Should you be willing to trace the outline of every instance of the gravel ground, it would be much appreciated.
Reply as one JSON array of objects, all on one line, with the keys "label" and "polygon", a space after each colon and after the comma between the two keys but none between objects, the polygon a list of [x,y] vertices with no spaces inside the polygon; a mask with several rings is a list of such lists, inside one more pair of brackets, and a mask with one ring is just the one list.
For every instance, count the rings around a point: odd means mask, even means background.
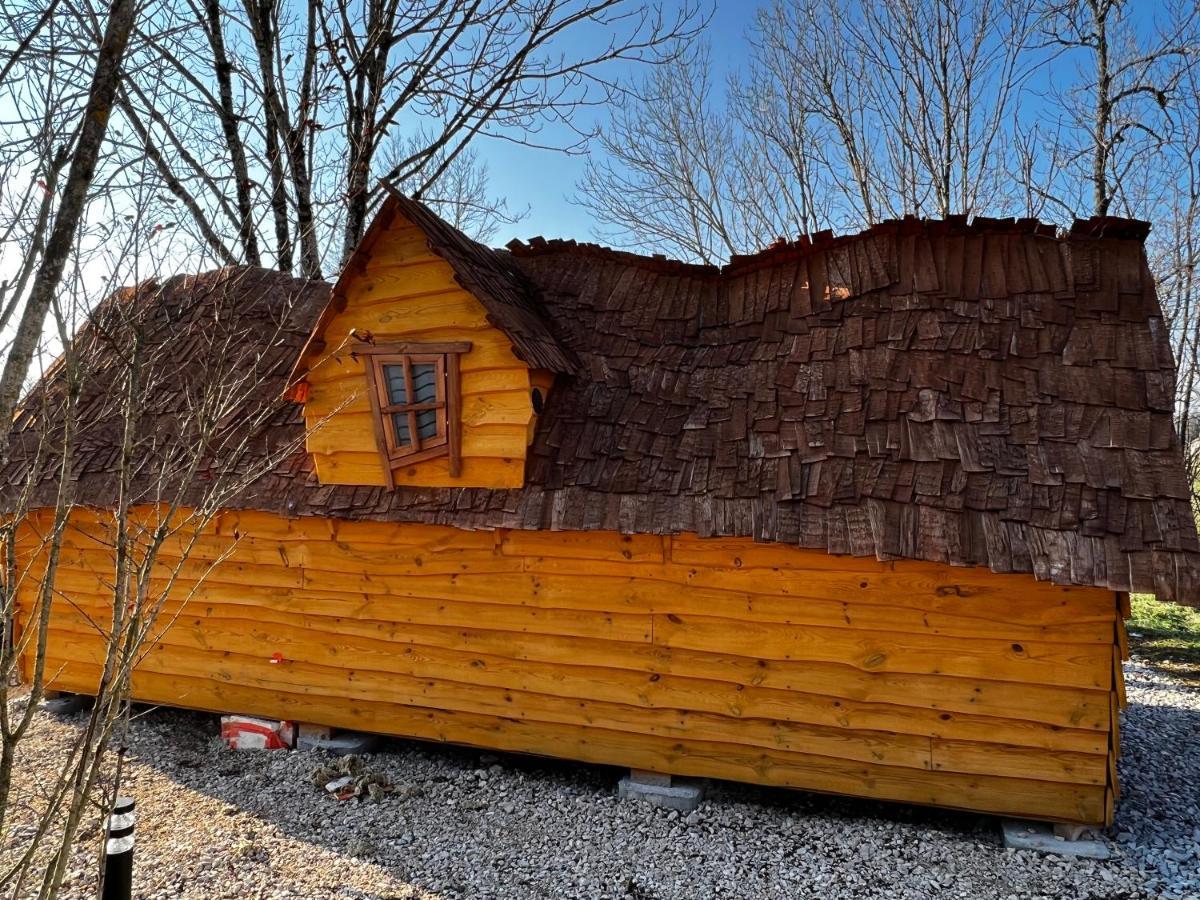
[{"label": "gravel ground", "polygon": [[[334,799],[313,786],[311,772],[329,759],[310,752],[231,752],[219,745],[214,716],[166,710],[149,711],[133,727],[125,792],[137,798],[139,819],[135,877],[139,896],[149,898],[610,898],[966,898],[1200,898],[1200,693],[1136,662],[1127,666],[1129,705],[1123,724],[1122,796],[1116,825],[1105,838],[1115,858],[1102,863],[1004,849],[995,818],[715,782],[699,812],[686,816],[615,799],[617,770],[394,741],[367,760],[366,766],[398,788],[380,802]],[[41,715],[21,771],[25,780],[46,777],[35,757],[49,758],[79,720]],[[91,897],[93,840],[77,855],[64,897]]]}]

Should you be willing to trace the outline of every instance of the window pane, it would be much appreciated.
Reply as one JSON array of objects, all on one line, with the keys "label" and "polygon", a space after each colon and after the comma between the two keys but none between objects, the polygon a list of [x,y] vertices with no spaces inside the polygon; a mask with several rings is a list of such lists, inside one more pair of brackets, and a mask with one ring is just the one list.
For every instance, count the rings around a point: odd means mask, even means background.
[{"label": "window pane", "polygon": [[410,446],[412,442],[409,430],[407,413],[394,413],[391,415],[395,442],[398,447]]},{"label": "window pane", "polygon": [[422,440],[428,440],[437,436],[437,410],[421,410],[416,413],[417,425],[417,430],[419,435]]},{"label": "window pane", "polygon": [[399,365],[385,365],[383,369],[389,405],[407,404],[403,366]]},{"label": "window pane", "polygon": [[436,365],[431,363],[414,363],[411,367],[414,403],[429,403],[436,402],[437,396]]}]

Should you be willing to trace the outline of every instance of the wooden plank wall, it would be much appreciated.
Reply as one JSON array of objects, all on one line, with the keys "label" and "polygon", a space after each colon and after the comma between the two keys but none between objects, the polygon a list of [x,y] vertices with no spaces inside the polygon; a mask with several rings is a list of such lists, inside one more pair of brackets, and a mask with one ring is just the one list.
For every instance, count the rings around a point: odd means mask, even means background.
[{"label": "wooden plank wall", "polygon": [[[174,620],[134,676],[137,698],[165,704],[297,719],[343,727],[655,770],[1047,819],[1096,823],[1110,821],[1115,790],[1116,714],[1121,688],[1119,599],[1105,590],[1056,587],[1023,577],[913,562],[880,563],[740,540],[621,535],[613,533],[469,532],[449,528],[226,513],[201,540],[165,613]],[[78,513],[65,545],[56,585],[71,602],[55,605],[50,646],[61,689],[88,692],[97,675],[101,649],[88,618],[102,622],[108,600],[99,581],[112,566],[103,524]],[[209,561],[232,546],[231,556],[197,587]]]},{"label": "wooden plank wall", "polygon": [[518,487],[523,484],[525,454],[533,418],[529,368],[514,356],[509,338],[487,322],[483,306],[455,282],[451,267],[429,251],[421,231],[399,218],[377,241],[364,269],[345,284],[346,309],[331,319],[323,336],[328,349],[308,373],[309,397],[305,405],[306,422],[312,431],[307,442],[322,484],[385,485],[385,476],[376,445],[362,361],[349,353],[355,342],[349,336],[351,330],[370,331],[378,342],[411,341],[428,343],[470,341],[473,349],[462,357],[462,470],[460,478],[450,478],[447,458],[422,462],[396,470],[396,483],[426,486]]}]

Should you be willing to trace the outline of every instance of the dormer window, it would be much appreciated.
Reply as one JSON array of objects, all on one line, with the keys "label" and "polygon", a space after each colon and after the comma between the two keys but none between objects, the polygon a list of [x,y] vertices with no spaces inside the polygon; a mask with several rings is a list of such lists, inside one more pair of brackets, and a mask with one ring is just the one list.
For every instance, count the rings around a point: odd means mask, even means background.
[{"label": "dormer window", "polygon": [[446,388],[446,356],[441,354],[376,357],[376,371],[380,373],[379,384],[381,388],[380,410],[388,426],[386,430],[389,453],[396,457],[423,452],[444,446],[448,443]]},{"label": "dormer window", "polygon": [[394,472],[400,467],[445,456],[449,457],[451,476],[457,477],[460,466],[459,356],[470,349],[470,343],[431,344],[372,345],[356,350],[363,355],[381,459],[386,469],[389,486],[394,486]]}]

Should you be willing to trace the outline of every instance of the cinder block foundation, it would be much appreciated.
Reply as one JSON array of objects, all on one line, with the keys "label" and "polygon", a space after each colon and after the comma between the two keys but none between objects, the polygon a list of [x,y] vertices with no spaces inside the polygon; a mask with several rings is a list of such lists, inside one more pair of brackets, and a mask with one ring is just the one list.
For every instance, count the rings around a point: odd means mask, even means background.
[{"label": "cinder block foundation", "polygon": [[371,753],[377,750],[381,742],[380,736],[373,734],[343,730],[300,722],[295,747],[302,750],[320,750],[341,755]]},{"label": "cinder block foundation", "polygon": [[1007,848],[1094,859],[1108,859],[1110,854],[1106,845],[1101,841],[1085,837],[1091,832],[1080,826],[1058,826],[1040,822],[1007,819],[1002,821],[1004,843]]},{"label": "cinder block foundation", "polygon": [[705,782],[700,779],[679,778],[668,775],[641,770],[631,770],[629,775],[621,778],[618,787],[618,796],[623,799],[633,799],[663,808],[672,809],[682,812],[690,812],[697,809],[703,799],[705,791]]}]

